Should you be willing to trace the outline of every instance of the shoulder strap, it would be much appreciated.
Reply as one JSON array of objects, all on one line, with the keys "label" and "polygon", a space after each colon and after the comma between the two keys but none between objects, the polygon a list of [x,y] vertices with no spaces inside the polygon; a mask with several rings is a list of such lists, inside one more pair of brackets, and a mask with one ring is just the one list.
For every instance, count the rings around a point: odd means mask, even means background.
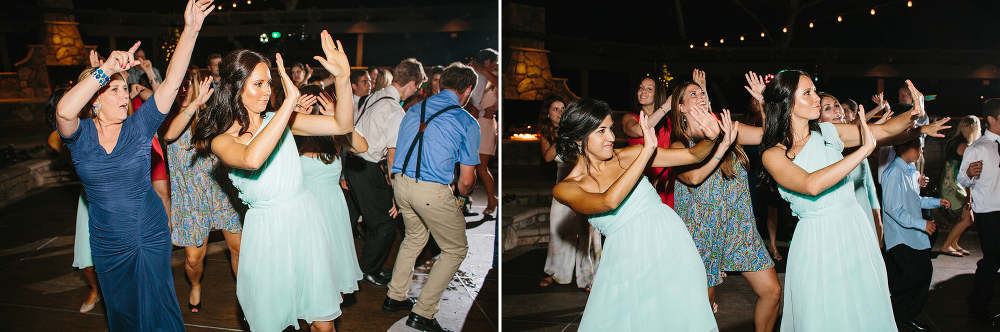
[{"label": "shoulder strap", "polygon": [[440,110],[425,120],[424,118],[426,109],[426,100],[421,103],[420,112],[420,122],[418,131],[410,147],[407,152],[401,171],[405,174],[406,169],[413,152],[414,148],[417,148],[417,154],[416,167],[414,179],[419,181],[422,150],[423,136],[429,122],[441,114],[449,110],[460,108],[460,105],[452,105]]},{"label": "shoulder strap", "polygon": [[[387,99],[393,99],[392,97],[388,96],[384,96],[380,98],[369,104],[366,102],[370,99],[367,99],[359,100],[359,104],[364,103],[364,107],[360,108],[361,110],[357,118],[356,120],[355,118],[354,124],[356,125],[358,124],[360,120],[368,109],[373,106],[380,101]],[[363,98],[367,97],[366,95],[365,97],[361,97]]]}]

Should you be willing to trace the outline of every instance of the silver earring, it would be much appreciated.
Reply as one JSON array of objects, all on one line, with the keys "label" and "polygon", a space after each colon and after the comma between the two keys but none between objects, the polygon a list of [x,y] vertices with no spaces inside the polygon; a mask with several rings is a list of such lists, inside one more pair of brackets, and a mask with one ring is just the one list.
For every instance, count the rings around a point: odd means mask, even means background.
[{"label": "silver earring", "polygon": [[582,153],[583,155],[582,144],[578,144],[578,151],[581,155]]},{"label": "silver earring", "polygon": [[94,105],[93,103],[93,112],[95,116],[97,115],[99,106],[96,102]]}]

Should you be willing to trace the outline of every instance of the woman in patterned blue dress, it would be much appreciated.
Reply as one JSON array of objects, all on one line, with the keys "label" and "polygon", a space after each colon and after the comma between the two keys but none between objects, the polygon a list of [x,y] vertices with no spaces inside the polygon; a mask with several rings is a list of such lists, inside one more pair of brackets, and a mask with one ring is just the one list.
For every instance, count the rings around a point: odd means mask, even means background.
[{"label": "woman in patterned blue dress", "polygon": [[[128,52],[114,51],[101,66],[87,71],[92,75],[80,82],[67,93],[57,107],[57,128],[71,152],[73,161],[89,200],[90,238],[93,259],[108,313],[109,328],[113,331],[183,331],[184,327],[174,289],[170,261],[171,248],[167,218],[163,202],[153,189],[150,177],[150,143],[163,120],[182,80],[203,20],[214,7],[210,0],[189,0],[184,15],[185,25],[159,90],[132,115],[128,116],[129,93],[124,79],[117,74],[138,64],[133,55],[140,43],[135,44]],[[97,113],[93,119],[79,120],[80,111]]]},{"label": "woman in patterned blue dress", "polygon": [[[678,182],[675,186],[675,208],[689,230],[705,264],[709,290],[708,295],[715,308],[715,296],[714,287],[722,282],[722,274],[726,271],[740,271],[758,296],[754,313],[755,331],[773,331],[779,308],[781,288],[771,259],[756,228],[747,181],[746,165],[748,159],[735,135],[729,135],[714,150],[711,158],[707,158],[701,163],[675,168]],[[672,122],[676,124],[671,133],[672,148],[686,148],[704,139],[704,133],[697,127],[687,125],[694,122],[692,110],[707,110],[708,98],[704,91],[697,83],[688,82],[677,85],[672,96]],[[729,118],[729,110],[723,110],[724,118]]]},{"label": "woman in patterned blue dress", "polygon": [[[657,147],[657,139],[644,114],[640,114],[639,122],[643,132],[644,144],[615,149],[610,107],[604,102],[590,99],[572,101],[563,113],[555,142],[559,154],[566,161],[576,165],[566,178],[552,189],[554,198],[580,213],[591,215],[589,221],[606,236],[602,258],[581,322],[580,331],[718,331],[708,300],[704,277],[704,267],[689,234],[676,213],[662,202],[650,182],[642,178],[642,172],[648,163],[655,167],[671,167],[699,162],[709,155],[720,137],[720,124],[706,111],[694,111],[694,118],[709,138],[689,149],[666,149]],[[726,135],[734,134],[731,122],[726,119],[721,126]]]}]

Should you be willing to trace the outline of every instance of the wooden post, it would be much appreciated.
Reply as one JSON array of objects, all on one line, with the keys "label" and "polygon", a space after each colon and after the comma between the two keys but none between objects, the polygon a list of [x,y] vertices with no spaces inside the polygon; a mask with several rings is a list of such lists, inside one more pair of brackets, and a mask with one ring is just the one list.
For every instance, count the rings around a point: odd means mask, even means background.
[{"label": "wooden post", "polygon": [[364,65],[362,65],[363,55],[363,40],[364,34],[358,34],[357,40],[357,44],[356,61],[355,66],[360,67]]}]

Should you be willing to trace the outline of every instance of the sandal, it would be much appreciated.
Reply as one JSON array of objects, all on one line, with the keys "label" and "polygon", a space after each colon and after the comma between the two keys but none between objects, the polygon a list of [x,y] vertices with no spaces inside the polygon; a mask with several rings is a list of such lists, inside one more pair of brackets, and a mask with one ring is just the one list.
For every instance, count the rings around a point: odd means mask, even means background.
[{"label": "sandal", "polygon": [[957,257],[964,257],[963,253],[957,250],[952,250],[950,251],[942,251],[942,254]]},{"label": "sandal", "polygon": [[956,251],[958,251],[965,255],[971,255],[971,252],[962,248],[956,248]]},{"label": "sandal", "polygon": [[539,285],[542,287],[547,287],[551,285],[554,281],[554,280],[551,276],[547,276],[540,281]]},{"label": "sandal", "polygon": [[189,309],[191,313],[196,313],[200,312],[201,307],[201,303],[200,301],[197,305],[188,303],[188,309]]}]

